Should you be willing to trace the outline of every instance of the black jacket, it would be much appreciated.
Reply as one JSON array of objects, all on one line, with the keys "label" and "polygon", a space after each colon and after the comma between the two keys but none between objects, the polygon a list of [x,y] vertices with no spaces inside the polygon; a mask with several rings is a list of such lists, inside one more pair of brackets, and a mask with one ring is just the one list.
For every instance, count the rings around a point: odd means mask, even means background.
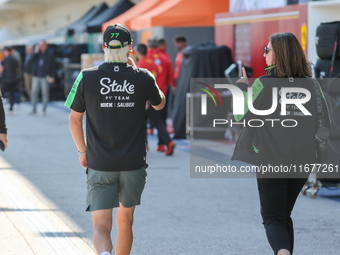
[{"label": "black jacket", "polygon": [[46,54],[41,53],[41,52],[33,54],[32,59],[32,74],[33,76],[37,76],[37,71],[41,54],[43,54],[44,56],[44,69],[45,75],[49,75],[51,77],[55,77],[55,60],[53,54],[47,50],[45,53]]},{"label": "black jacket", "polygon": [[17,81],[18,69],[19,65],[17,61],[14,57],[10,55],[5,58],[2,64],[3,64],[4,68],[2,76],[2,81],[5,83],[12,83]]},{"label": "black jacket", "polygon": [[[278,78],[273,74],[263,76],[255,80],[253,84],[253,104],[255,109],[262,110],[270,109],[272,105],[272,88],[277,86],[279,95],[276,110],[271,114],[267,116],[257,116],[248,111],[243,115],[234,115],[235,119],[240,122],[245,120],[246,126],[243,130],[237,142],[232,160],[237,160],[249,163],[258,166],[262,164],[279,165],[291,165],[310,164],[316,162],[316,147],[315,136],[317,129],[317,114],[314,84],[310,78]],[[304,115],[298,108],[293,105],[286,105],[287,116],[281,115],[281,98],[280,94],[283,87],[298,87],[307,89],[311,94],[311,99],[303,105],[311,114],[310,116]],[[323,98],[324,125],[329,128],[330,122],[328,109],[325,98]],[[250,119],[260,119],[264,123],[262,127],[249,127],[247,124]],[[294,119],[298,124],[294,127],[283,127],[281,122],[286,119]],[[238,87],[243,90],[246,98],[247,84],[238,83]],[[284,121],[284,125],[295,125],[294,121]],[[260,121],[252,121],[250,125],[261,125]],[[287,98],[290,96],[302,96],[295,93],[287,94]],[[254,102],[254,92],[257,96]],[[273,119],[278,121],[267,121]]]},{"label": "black jacket", "polygon": [[7,131],[7,127],[5,119],[5,113],[3,105],[3,100],[1,92],[0,93],[0,133],[5,133],[6,135]]}]

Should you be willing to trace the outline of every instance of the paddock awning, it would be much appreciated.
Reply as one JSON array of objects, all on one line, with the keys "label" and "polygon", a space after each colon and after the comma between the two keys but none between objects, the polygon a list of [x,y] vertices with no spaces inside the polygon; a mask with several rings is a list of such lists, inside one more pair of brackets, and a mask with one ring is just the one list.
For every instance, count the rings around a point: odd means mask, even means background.
[{"label": "paddock awning", "polygon": [[100,33],[102,30],[102,24],[122,14],[127,11],[135,5],[128,0],[120,0],[117,4],[110,8],[106,10],[96,17],[89,22],[88,21],[86,31],[89,33]]},{"label": "paddock awning", "polygon": [[201,1],[193,0],[167,0],[154,8],[131,21],[131,30],[139,30],[157,26],[172,27],[180,27],[203,26],[214,26],[215,13],[228,12],[229,10],[229,0],[199,0]]},{"label": "paddock awning", "polygon": [[124,13],[115,18],[110,20],[106,22],[102,25],[102,32],[104,32],[107,27],[107,26],[118,23],[122,24],[130,28],[130,24],[131,20],[146,12],[147,12],[158,5],[164,2],[166,0],[143,0],[143,1],[139,3]]},{"label": "paddock awning", "polygon": [[66,33],[67,35],[71,35],[76,34],[83,33],[86,28],[86,24],[97,17],[97,16],[101,15],[104,11],[108,9],[108,7],[106,3],[102,3],[93,8],[86,14],[80,19],[74,23],[66,27]]}]

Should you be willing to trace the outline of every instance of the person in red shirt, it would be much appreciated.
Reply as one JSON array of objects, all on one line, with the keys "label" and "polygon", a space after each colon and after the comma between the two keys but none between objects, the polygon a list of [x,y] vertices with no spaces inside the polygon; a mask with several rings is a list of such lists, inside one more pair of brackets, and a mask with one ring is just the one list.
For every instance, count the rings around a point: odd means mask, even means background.
[{"label": "person in red shirt", "polygon": [[[171,80],[172,72],[172,65],[168,58],[164,54],[160,54],[157,48],[157,40],[149,39],[147,43],[148,45],[147,57],[153,60],[158,67],[159,72],[156,81],[161,91],[166,95],[168,90],[169,84],[175,87],[175,82],[173,78]],[[168,132],[166,130],[166,124],[167,112],[165,109],[159,112],[154,111],[150,108],[150,117],[151,125],[157,128],[158,132],[159,141],[158,146],[159,144],[157,151],[164,151],[164,144],[167,144],[167,150],[166,155],[168,154],[168,150],[171,150],[171,147],[175,148],[175,144],[172,140],[170,145],[166,142],[170,140]],[[154,124],[160,121],[162,122],[165,130],[163,133],[163,128],[161,128],[161,136],[160,131]]]},{"label": "person in red shirt", "polygon": [[167,54],[167,49],[168,47],[167,42],[166,40],[162,38],[163,39],[159,39],[157,43],[158,48],[158,52],[161,54],[162,54],[167,57],[170,61],[171,63],[171,58],[169,54]]},{"label": "person in red shirt", "polygon": [[[168,76],[170,84],[176,84],[176,82],[174,76],[173,66],[172,61],[170,55],[166,52],[168,47],[167,42],[164,38],[158,40],[157,44],[158,48],[158,53],[163,56],[167,58],[170,63],[168,71]],[[170,110],[173,108],[174,98],[176,91],[176,87],[174,86],[168,86],[167,96],[168,95],[169,95],[167,99],[168,99],[168,105],[165,110],[164,110],[166,114],[164,114],[163,119],[163,120],[166,124],[167,114],[168,116],[168,110]],[[174,133],[174,130],[172,126],[167,126],[167,129],[169,133]]]},{"label": "person in red shirt", "polygon": [[[144,68],[148,70],[153,74],[156,79],[157,77],[159,72],[158,67],[154,62],[153,60],[147,57],[146,58],[147,48],[145,44],[138,44],[135,49],[136,55],[138,61],[135,65],[139,68]],[[149,116],[150,105],[147,102],[146,107],[146,111],[145,122],[147,123]],[[149,129],[145,129],[148,130],[147,134],[153,134],[153,128],[151,125]],[[147,150],[149,150],[149,148],[147,140],[146,139],[147,146]],[[162,153],[165,150],[163,145],[162,151],[161,149]]]},{"label": "person in red shirt", "polygon": [[[154,111],[152,107],[150,107],[149,110],[150,125],[156,128],[158,132],[158,137],[159,141],[157,151],[161,152],[165,151],[164,144],[168,146],[165,155],[168,156],[173,154],[176,145],[171,139],[166,129],[166,125],[162,118],[163,113],[164,111],[158,112],[160,111]],[[160,62],[161,60],[157,61],[147,56],[147,47],[143,44],[138,44],[136,54],[139,60],[136,64],[138,68],[143,68],[147,69],[152,73],[153,73],[156,79],[158,85],[160,75],[160,71],[162,70],[162,66],[155,64]],[[159,85],[160,90],[163,91]],[[162,57],[162,61],[164,61],[163,59]]]},{"label": "person in red shirt", "polygon": [[138,61],[136,64],[138,68],[144,68],[150,71],[150,72],[155,76],[156,80],[159,72],[158,67],[154,62],[154,61],[146,56],[147,50],[147,48],[145,44],[138,44],[136,54]]},{"label": "person in red shirt", "polygon": [[186,46],[186,42],[187,40],[185,36],[176,36],[174,40],[175,45],[179,52],[178,53],[176,57],[175,63],[176,65],[175,69],[174,78],[177,80],[179,76],[181,64],[183,59],[183,51]]},{"label": "person in red shirt", "polygon": [[153,60],[155,64],[159,67],[159,75],[157,78],[157,83],[162,92],[166,94],[170,83],[174,88],[176,87],[175,80],[174,80],[172,72],[173,68],[171,63],[170,58],[165,52],[160,52],[157,48],[157,40],[150,39],[149,41],[148,39],[148,48],[147,57]]},{"label": "person in red shirt", "polygon": [[[167,58],[171,65],[167,65],[169,66],[168,71],[168,75],[169,83],[173,85],[172,87],[172,91],[174,95],[175,94],[176,86],[176,84],[174,76],[173,67],[170,55],[166,52],[168,47],[165,39],[159,39],[157,43],[158,49],[157,47],[158,53],[158,54],[163,56]],[[169,93],[169,88],[168,91]]]}]

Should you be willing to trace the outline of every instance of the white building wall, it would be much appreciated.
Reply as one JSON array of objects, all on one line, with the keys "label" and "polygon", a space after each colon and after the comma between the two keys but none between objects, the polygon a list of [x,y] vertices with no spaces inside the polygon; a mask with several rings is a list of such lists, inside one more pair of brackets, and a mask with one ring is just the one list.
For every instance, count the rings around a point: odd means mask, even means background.
[{"label": "white building wall", "polygon": [[[0,30],[2,27],[6,27],[15,32],[23,36],[30,35],[45,34],[66,26],[77,20],[81,17],[92,7],[104,2],[110,7],[117,3],[120,0],[59,0],[59,1],[41,5],[41,6],[21,13],[17,12],[13,12],[13,14],[3,19],[0,16]],[[135,4],[142,0],[129,0]]]}]

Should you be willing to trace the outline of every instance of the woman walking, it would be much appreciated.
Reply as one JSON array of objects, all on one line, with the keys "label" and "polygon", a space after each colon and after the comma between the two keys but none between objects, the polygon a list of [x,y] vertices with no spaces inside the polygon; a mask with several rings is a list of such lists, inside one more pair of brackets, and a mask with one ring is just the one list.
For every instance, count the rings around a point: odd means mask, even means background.
[{"label": "woman walking", "polygon": [[[297,197],[308,177],[309,172],[300,171],[299,166],[312,168],[311,164],[316,163],[316,148],[315,135],[318,127],[318,123],[314,82],[311,78],[311,65],[306,59],[302,48],[297,38],[291,33],[279,33],[271,36],[265,50],[264,57],[268,66],[265,70],[267,74],[255,80],[252,86],[252,107],[262,111],[274,108],[268,116],[255,116],[245,107],[245,115],[235,115],[236,120],[262,119],[264,125],[260,127],[245,127],[236,145],[235,151],[232,159],[246,162],[258,166],[270,166],[277,169],[296,169],[296,171],[282,173],[278,172],[266,173],[257,172],[257,179],[263,222],[268,240],[273,250],[275,255],[293,255],[294,239],[293,223],[291,215]],[[329,127],[330,123],[328,109],[323,97],[324,126]],[[248,82],[245,71],[243,70],[244,77],[238,81],[237,86],[246,92]],[[282,98],[287,99],[300,99],[303,104],[287,104],[281,109]],[[276,102],[273,97],[275,93],[280,96]],[[302,89],[305,93],[297,92],[297,88]]]}]

